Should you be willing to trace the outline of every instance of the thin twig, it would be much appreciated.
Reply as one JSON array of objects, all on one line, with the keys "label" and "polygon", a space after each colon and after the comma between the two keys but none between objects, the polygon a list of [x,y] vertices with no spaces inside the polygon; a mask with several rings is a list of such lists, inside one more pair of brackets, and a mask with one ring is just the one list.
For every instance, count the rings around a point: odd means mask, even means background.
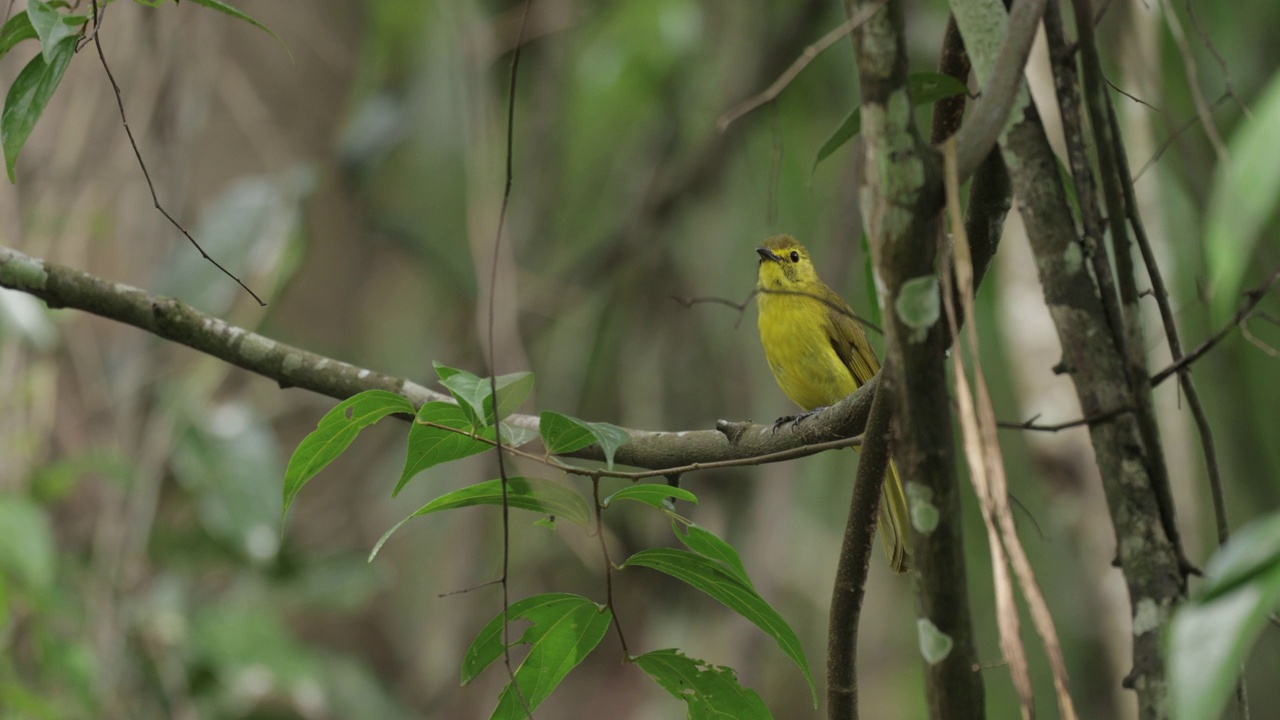
[{"label": "thin twig", "polygon": [[1174,373],[1196,361],[1221,341],[1237,326],[1243,323],[1252,313],[1254,309],[1280,279],[1280,267],[1277,267],[1263,284],[1245,293],[1246,301],[1237,311],[1231,321],[1213,335],[1180,359],[1153,375],[1151,382],[1153,387],[1158,385]]},{"label": "thin twig", "polygon": [[1226,89],[1224,94],[1232,98],[1247,119],[1253,120],[1252,113],[1235,92],[1232,77],[1224,58],[1218,50],[1199,21],[1196,15],[1191,0],[1185,0],[1184,5],[1193,28],[1199,36],[1216,61],[1222,74]]},{"label": "thin twig", "polygon": [[159,202],[157,193],[128,122],[123,103],[121,90],[105,58],[101,43],[99,30],[103,14],[99,11],[98,0],[92,0],[93,22],[92,39],[102,66],[112,86],[123,126],[133,151],[143,173],[155,208],[177,229],[181,232],[200,253],[204,259],[210,262],[224,274],[233,280],[241,287],[261,306],[265,307],[266,303],[242,281],[207,253],[194,238]]},{"label": "thin twig", "polygon": [[997,435],[994,411],[980,360],[979,345],[973,306],[974,276],[969,244],[960,207],[955,140],[949,140],[944,147],[946,202],[955,238],[955,279],[965,316],[971,319],[966,328],[974,371],[973,392],[969,390],[955,309],[952,302],[951,274],[945,254],[942,273],[944,305],[949,326],[957,342],[952,356],[965,452],[971,472],[970,476],[980,499],[992,554],[997,600],[1001,641],[1023,704],[1023,717],[1030,718],[1034,715],[1029,674],[1021,641],[1017,635],[1018,613],[1007,572],[1012,568],[1049,661],[1060,716],[1066,720],[1075,720],[1077,716],[1068,686],[1068,678],[1060,641],[1048,606],[1017,532],[1010,505],[1007,481]]},{"label": "thin twig", "polygon": [[509,480],[505,466],[501,430],[501,417],[498,411],[497,366],[495,335],[495,299],[500,248],[513,180],[514,111],[518,69],[529,12],[533,0],[526,0],[511,60],[507,105],[505,180],[493,250],[488,289],[487,337],[491,370],[489,381],[495,428],[495,445],[501,484],[503,541],[501,581],[503,609],[503,655],[511,686],[524,710],[527,717],[532,718],[532,711],[519,686],[511,660],[509,632],[509,563],[510,557]]},{"label": "thin twig", "polygon": [[811,292],[769,288],[771,289],[757,289],[755,293],[806,297],[817,301],[827,306],[829,310],[853,319],[866,328],[883,335],[882,328],[861,316],[842,304]]},{"label": "thin twig", "polygon": [[[1126,214],[1140,250],[1160,313],[1171,355],[1174,361],[1181,359],[1183,352],[1174,314],[1158,263],[1140,215],[1132,178],[1121,139],[1119,123],[1113,107],[1109,104],[1108,120],[1111,126],[1117,165],[1117,175],[1120,180]],[[1225,543],[1229,536],[1222,482],[1212,430],[1190,373],[1185,368],[1179,372],[1181,386],[1196,424],[1205,458],[1206,468],[1213,501],[1219,544]]]},{"label": "thin twig", "polygon": [[1159,113],[1159,108],[1148,102],[1128,92],[1121,88],[1108,78],[1104,76],[1104,80],[1108,86],[1112,89],[1137,103]]},{"label": "thin twig", "polygon": [[1012,429],[1055,433],[1063,430],[1107,421],[1121,414],[1132,411],[1132,408],[1118,408],[1113,410],[1098,414],[1093,416],[1055,424],[1047,425],[1036,424],[1034,420],[1039,419],[1039,415],[1034,416],[1026,421],[1021,423],[1005,421],[996,422],[997,427],[1005,429]]},{"label": "thin twig", "polygon": [[1253,335],[1249,328],[1247,321],[1241,324],[1241,330],[1243,335],[1247,341],[1266,354],[1274,358],[1280,359],[1280,351],[1272,347]]},{"label": "thin twig", "polygon": [[801,71],[819,55],[872,16],[888,0],[880,0],[863,9],[804,50],[800,56],[765,90],[740,103],[724,113],[717,120],[716,125],[719,132],[724,133],[733,122],[763,105],[772,101],[796,78]]},{"label": "thin twig", "polygon": [[[952,275],[950,256],[944,253],[941,277],[944,310],[956,344],[951,355],[953,363],[963,447],[971,481],[979,500],[981,512],[987,533],[988,550],[991,558],[999,644],[1004,659],[1009,667],[1012,681],[1018,696],[1023,720],[1033,717],[1034,699],[1025,650],[1020,635],[1020,621],[1010,576],[1008,560],[995,517],[997,496],[991,485],[989,458],[984,451],[978,419],[963,360],[957,321],[957,310],[953,302]],[[955,138],[945,142],[945,153],[948,205],[958,204],[958,190],[953,190],[955,171]],[[963,223],[957,210],[951,226],[958,236],[954,252],[958,261],[963,257],[967,259],[967,241],[963,241]],[[957,278],[961,299],[970,290],[965,279]],[[957,261],[956,275],[961,276],[963,264]],[[970,316],[969,328],[974,327],[970,308]]]},{"label": "thin twig", "polygon": [[1163,14],[1169,27],[1171,36],[1177,46],[1184,65],[1188,84],[1199,119],[1220,163],[1228,162],[1229,158],[1225,144],[1212,118],[1210,109],[1199,86],[1198,71],[1196,62],[1175,9],[1169,0],[1161,0],[1165,10]]},{"label": "thin twig", "polygon": [[[1161,143],[1152,156],[1143,165],[1133,177],[1134,182],[1141,178],[1145,173],[1172,145],[1184,133],[1196,124],[1198,117],[1194,116],[1183,122],[1166,140]],[[1210,111],[1215,110],[1223,104],[1230,96],[1223,92],[1210,106]]]},{"label": "thin twig", "polygon": [[461,594],[465,594],[497,584],[502,583],[502,578],[495,578],[472,586],[437,594],[437,598],[443,598]]},{"label": "thin twig", "polygon": [[725,298],[710,296],[705,296],[686,299],[676,296],[670,296],[672,300],[676,302],[686,309],[690,309],[697,304],[722,304],[738,311],[738,316],[734,324],[735,331],[740,325],[746,310],[757,291],[753,288],[742,302],[736,303]]},{"label": "thin twig", "polygon": [[592,491],[595,513],[595,533],[598,538],[604,565],[606,584],[606,606],[612,614],[612,622],[620,642],[623,653],[624,660],[631,660],[625,636],[621,627],[616,608],[613,601],[612,578],[614,567],[611,561],[604,535],[602,517],[603,507],[600,496],[600,478],[592,478]]}]

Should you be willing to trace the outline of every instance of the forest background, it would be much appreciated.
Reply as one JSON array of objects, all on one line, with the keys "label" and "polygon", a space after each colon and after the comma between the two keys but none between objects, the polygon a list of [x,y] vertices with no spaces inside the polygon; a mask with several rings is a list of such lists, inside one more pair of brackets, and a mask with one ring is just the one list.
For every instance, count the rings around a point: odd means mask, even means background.
[{"label": "forest background", "polygon": [[[489,454],[430,470],[389,499],[403,457],[404,427],[374,427],[300,495],[280,536],[280,483],[289,454],[334,400],[276,384],[128,327],[0,290],[0,508],[9,518],[40,518],[11,561],[25,573],[5,586],[3,700],[35,717],[485,717],[506,677],[497,669],[459,690],[458,664],[473,636],[502,606],[493,587],[440,597],[495,576],[502,532],[492,507],[413,520],[368,564],[367,551],[390,526],[435,496],[496,475]],[[82,51],[22,153],[15,184],[0,189],[0,244],[165,295],[268,336],[354,364],[429,384],[432,360],[485,374],[488,273],[503,187],[507,65],[519,31],[520,3],[246,0],[238,4],[284,41],[194,5],[111,4],[103,44],[160,199],[214,255],[269,301],[265,310],[209,265],[154,210],[101,67]],[[755,310],[676,302],[697,296],[742,300],[754,284],[757,243],[782,231],[808,244],[827,283],[872,317],[857,204],[856,142],[814,165],[819,148],[858,101],[848,42],[822,53],[772,102],[718,130],[722,113],[768,86],[804,49],[845,19],[839,2],[538,1],[528,23],[515,111],[515,177],[494,299],[497,372],[535,371],[537,407],[644,429],[709,429],[719,419],[768,421],[794,410],[772,381],[754,327]],[[1137,101],[1113,94],[1134,171],[1137,189],[1187,345],[1219,329],[1207,303],[1205,230],[1221,160],[1196,118],[1192,84],[1211,101],[1216,129],[1229,144],[1246,122],[1228,87],[1249,107],[1277,80],[1280,6],[1196,5],[1116,1],[1098,28],[1107,77]],[[1086,430],[1006,431],[1000,436],[1021,531],[1059,630],[1081,717],[1132,717],[1132,695],[1118,686],[1130,663],[1129,608]],[[856,456],[840,450],[789,463],[686,475],[701,504],[686,513],[737,547],[757,587],[797,631],[812,665],[822,666],[831,584]],[[1280,505],[1279,325],[1257,318],[1196,363],[1194,373],[1216,432],[1232,526]],[[976,298],[984,365],[1000,420],[1052,423],[1081,417],[1069,380],[1052,372],[1061,357],[1015,206],[990,275]],[[655,573],[629,569],[616,577],[617,614],[646,649],[673,646],[736,671],[780,717],[799,717],[811,702],[803,678],[765,635],[698,593]],[[860,702],[865,717],[923,717],[925,710],[911,584],[874,559],[861,637]],[[671,718],[679,705],[624,663],[611,635],[544,705],[546,717]],[[513,515],[512,592],[597,591],[603,574],[593,540],[567,526],[552,532]],[[1156,394],[1185,544],[1201,564],[1217,543],[1192,419],[1172,381]],[[971,600],[980,658],[999,658],[988,557],[977,505],[964,489]],[[912,70],[934,70],[948,11],[943,2],[907,7]],[[1280,705],[1280,633],[1264,631],[1248,666],[1254,708]],[[611,512],[608,539],[624,552],[671,542],[661,515]],[[1276,216],[1239,247],[1245,288],[1258,284],[1280,261]],[[984,669],[990,717],[1013,717],[1018,701],[1006,673]],[[1038,104],[1055,106],[1041,47],[1028,74]],[[1038,696],[1052,697],[1051,678],[1041,653],[1030,653]],[[1147,336],[1151,368],[1169,364],[1166,344]],[[26,59],[0,62],[5,87]],[[1167,13],[1176,15],[1189,45],[1175,43]],[[1280,299],[1259,306],[1280,317]]]}]

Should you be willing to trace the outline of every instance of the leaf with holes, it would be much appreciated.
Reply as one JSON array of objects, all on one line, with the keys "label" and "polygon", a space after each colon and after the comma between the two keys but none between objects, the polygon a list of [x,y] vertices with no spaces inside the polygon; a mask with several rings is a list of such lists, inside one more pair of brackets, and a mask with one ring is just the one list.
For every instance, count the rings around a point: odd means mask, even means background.
[{"label": "leaf with holes", "polygon": [[[585,499],[578,493],[555,482],[537,478],[513,477],[508,479],[507,492],[508,507],[532,511],[570,521],[586,529],[590,521],[590,510]],[[501,479],[494,479],[466,487],[446,494],[428,503],[392,527],[378,541],[369,556],[371,562],[385,543],[404,523],[413,518],[445,510],[482,505],[501,506],[503,501]]]},{"label": "leaf with holes", "polygon": [[732,668],[711,665],[703,661],[687,657],[674,648],[649,652],[636,657],[632,660],[656,682],[673,696],[688,705],[688,720],[721,720],[727,718],[738,720],[771,720],[772,716],[756,692],[740,685]]},{"label": "leaf with holes", "polygon": [[[521,701],[532,711],[538,707],[572,669],[598,645],[613,619],[609,610],[584,597],[563,593],[550,593],[526,598],[510,605],[506,614],[509,620],[524,620],[532,623],[515,643],[529,646],[528,653],[515,672],[515,679],[519,686],[519,697],[513,690],[510,683],[503,689],[491,718],[523,718],[527,715]],[[462,665],[462,684],[467,684],[503,655],[503,613],[499,614],[484,627],[467,651]]]},{"label": "leaf with holes", "polygon": [[301,441],[290,459],[285,475],[282,520],[301,487],[343,452],[363,429],[394,413],[413,414],[413,405],[403,397],[384,390],[369,390],[356,395],[338,404],[319,421],[317,428]]}]

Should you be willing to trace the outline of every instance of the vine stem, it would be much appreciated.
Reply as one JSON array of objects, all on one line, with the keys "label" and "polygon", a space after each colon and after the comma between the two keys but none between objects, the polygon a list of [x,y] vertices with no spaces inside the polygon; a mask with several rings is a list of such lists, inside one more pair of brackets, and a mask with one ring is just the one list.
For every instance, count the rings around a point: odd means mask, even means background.
[{"label": "vine stem", "polygon": [[495,303],[499,253],[513,182],[514,111],[517,76],[523,41],[532,0],[526,0],[512,56],[507,101],[505,180],[493,250],[488,288],[487,341],[491,370],[489,379],[490,395],[495,427],[495,445],[501,485],[502,501],[502,568],[500,577],[503,611],[503,656],[511,686],[527,716],[532,719],[532,710],[520,689],[511,660],[509,617],[510,508],[508,503],[509,479],[506,471],[501,432],[501,419],[498,410],[496,343],[494,334],[495,322]]}]

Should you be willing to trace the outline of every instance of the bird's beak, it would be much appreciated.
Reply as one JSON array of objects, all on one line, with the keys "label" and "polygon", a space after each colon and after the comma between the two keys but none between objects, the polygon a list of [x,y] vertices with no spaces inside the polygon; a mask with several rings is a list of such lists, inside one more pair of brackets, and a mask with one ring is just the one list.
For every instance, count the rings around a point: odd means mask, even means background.
[{"label": "bird's beak", "polygon": [[769,260],[781,263],[781,258],[767,248],[763,247],[757,247],[756,250],[760,257],[762,262],[765,260]]}]

